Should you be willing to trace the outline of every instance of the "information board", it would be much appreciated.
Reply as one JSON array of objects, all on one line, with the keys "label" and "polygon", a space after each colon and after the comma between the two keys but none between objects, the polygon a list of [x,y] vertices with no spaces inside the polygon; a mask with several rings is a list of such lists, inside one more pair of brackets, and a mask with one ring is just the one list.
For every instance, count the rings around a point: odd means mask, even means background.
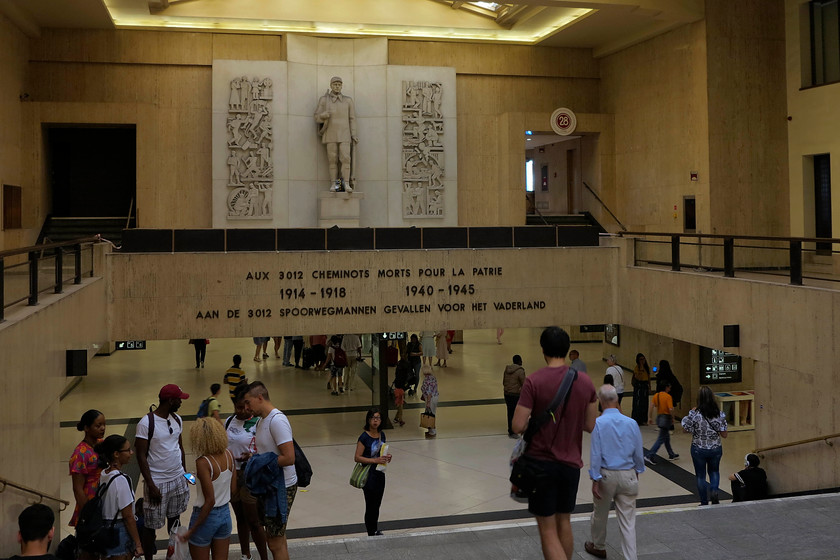
[{"label": "information board", "polygon": [[700,347],[700,384],[734,383],[742,381],[741,356],[720,350]]}]

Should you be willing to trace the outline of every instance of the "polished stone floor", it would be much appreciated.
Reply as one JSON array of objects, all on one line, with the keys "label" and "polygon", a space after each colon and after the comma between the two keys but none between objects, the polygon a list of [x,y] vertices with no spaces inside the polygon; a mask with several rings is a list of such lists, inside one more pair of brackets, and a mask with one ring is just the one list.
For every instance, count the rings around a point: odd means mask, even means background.
[{"label": "polished stone floor", "polygon": [[[248,378],[264,380],[275,405],[288,414],[296,438],[313,464],[313,484],[296,498],[289,525],[292,542],[363,534],[363,494],[348,484],[356,440],[361,432],[366,408],[372,404],[373,392],[362,382],[353,391],[334,397],[325,389],[326,373],[283,367],[269,343],[269,360],[253,362],[254,346],[250,338],[211,340],[203,369],[194,369],[193,348],[185,341],[149,341],[147,350],[117,352],[91,360],[88,375],[61,402],[61,457],[68,458],[81,437],[74,427],[83,411],[95,407],[106,415],[109,433],[133,433],[133,424],[149,409],[162,385],[175,382],[191,395],[180,410],[188,424],[213,382],[220,382],[233,354],[240,353]],[[390,535],[476,524],[511,524],[532,531],[525,506],[509,499],[508,460],[513,443],[506,435],[505,408],[502,400],[501,373],[513,354],[521,354],[528,373],[544,365],[538,342],[540,329],[507,329],[498,345],[493,330],[465,331],[463,344],[454,345],[446,368],[434,368],[441,390],[437,440],[426,440],[419,426],[419,398],[408,401],[416,407],[406,411],[407,425],[386,432],[394,459],[387,472],[387,486],[381,512],[381,528]],[[676,463],[661,462],[642,476],[639,505],[646,508],[696,506],[693,472],[689,455],[690,435],[676,432],[671,441],[680,458]],[[744,455],[754,447],[753,431],[734,432],[725,440],[721,470],[723,477],[741,468]],[[603,377],[602,343],[575,343],[597,387]],[[590,485],[584,473],[578,493],[578,509],[583,515],[592,508]],[[655,427],[642,428],[644,446],[650,446],[656,438]],[[62,488],[62,497],[73,501],[69,475]],[[188,468],[195,468],[189,440],[185,438]],[[584,463],[588,463],[589,436],[583,434]],[[232,412],[232,404],[223,400],[223,417]],[[62,513],[62,525],[69,521],[69,510]],[[629,413],[630,399],[624,399],[624,413]]]}]

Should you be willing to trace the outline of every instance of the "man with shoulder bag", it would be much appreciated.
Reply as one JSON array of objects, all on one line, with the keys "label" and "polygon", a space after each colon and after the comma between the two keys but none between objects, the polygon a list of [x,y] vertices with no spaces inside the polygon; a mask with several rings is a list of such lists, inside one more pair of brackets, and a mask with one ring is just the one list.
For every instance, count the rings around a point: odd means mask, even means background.
[{"label": "man with shoulder bag", "polygon": [[557,326],[545,328],[539,340],[547,366],[526,377],[514,415],[512,426],[513,432],[526,434],[522,437],[527,443],[524,454],[515,462],[511,482],[517,485],[529,477],[533,482],[528,489],[528,510],[536,517],[544,559],[549,560],[566,560],[572,556],[574,543],[569,514],[574,510],[582,462],[582,432],[592,432],[597,415],[597,399],[594,386],[587,375],[578,373],[566,365],[566,356],[570,347],[569,335]]}]

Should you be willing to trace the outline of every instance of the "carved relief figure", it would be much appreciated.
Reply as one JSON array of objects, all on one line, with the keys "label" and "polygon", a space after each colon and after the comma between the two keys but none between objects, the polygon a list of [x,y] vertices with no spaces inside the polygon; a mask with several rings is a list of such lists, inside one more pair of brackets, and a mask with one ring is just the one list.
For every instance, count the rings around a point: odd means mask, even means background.
[{"label": "carved relief figure", "polygon": [[334,192],[343,191],[352,192],[355,187],[355,179],[353,175],[353,148],[358,142],[353,99],[341,93],[343,85],[342,79],[338,76],[331,78],[329,90],[320,98],[314,116],[315,120],[319,125],[319,133],[322,143],[326,146],[331,184],[330,190]]},{"label": "carved relief figure", "polygon": [[444,132],[444,123],[442,111],[442,84],[438,82],[420,81],[403,82],[404,96],[402,106],[403,132],[402,136],[403,194],[403,217],[442,217],[444,213],[443,178],[445,174],[444,163],[445,159],[442,139]]},{"label": "carved relief figure", "polygon": [[443,209],[442,194],[440,190],[433,190],[428,204],[428,213],[431,215],[439,215]]},{"label": "carved relief figure", "polygon": [[271,160],[273,141],[270,108],[269,103],[273,96],[271,79],[267,78],[248,78],[243,76],[231,80],[227,124],[227,145],[229,152],[226,162],[228,166],[228,187],[232,188],[227,200],[229,218],[246,219],[260,219],[271,218],[272,211],[273,167]]}]

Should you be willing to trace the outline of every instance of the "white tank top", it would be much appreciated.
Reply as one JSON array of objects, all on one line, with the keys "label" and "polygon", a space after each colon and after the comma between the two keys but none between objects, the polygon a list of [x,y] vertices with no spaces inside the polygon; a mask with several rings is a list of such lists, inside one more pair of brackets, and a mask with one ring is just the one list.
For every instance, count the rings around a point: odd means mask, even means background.
[{"label": "white tank top", "polygon": [[[231,478],[233,474],[233,460],[228,449],[225,452],[225,467],[224,471],[212,457],[203,456],[210,466],[212,484],[214,493],[215,501],[214,507],[226,506],[230,501],[230,494]],[[204,493],[199,486],[197,498],[194,504],[196,508],[204,505]],[[212,480],[214,472],[214,463],[216,471],[221,471],[218,477],[214,480]]]}]

